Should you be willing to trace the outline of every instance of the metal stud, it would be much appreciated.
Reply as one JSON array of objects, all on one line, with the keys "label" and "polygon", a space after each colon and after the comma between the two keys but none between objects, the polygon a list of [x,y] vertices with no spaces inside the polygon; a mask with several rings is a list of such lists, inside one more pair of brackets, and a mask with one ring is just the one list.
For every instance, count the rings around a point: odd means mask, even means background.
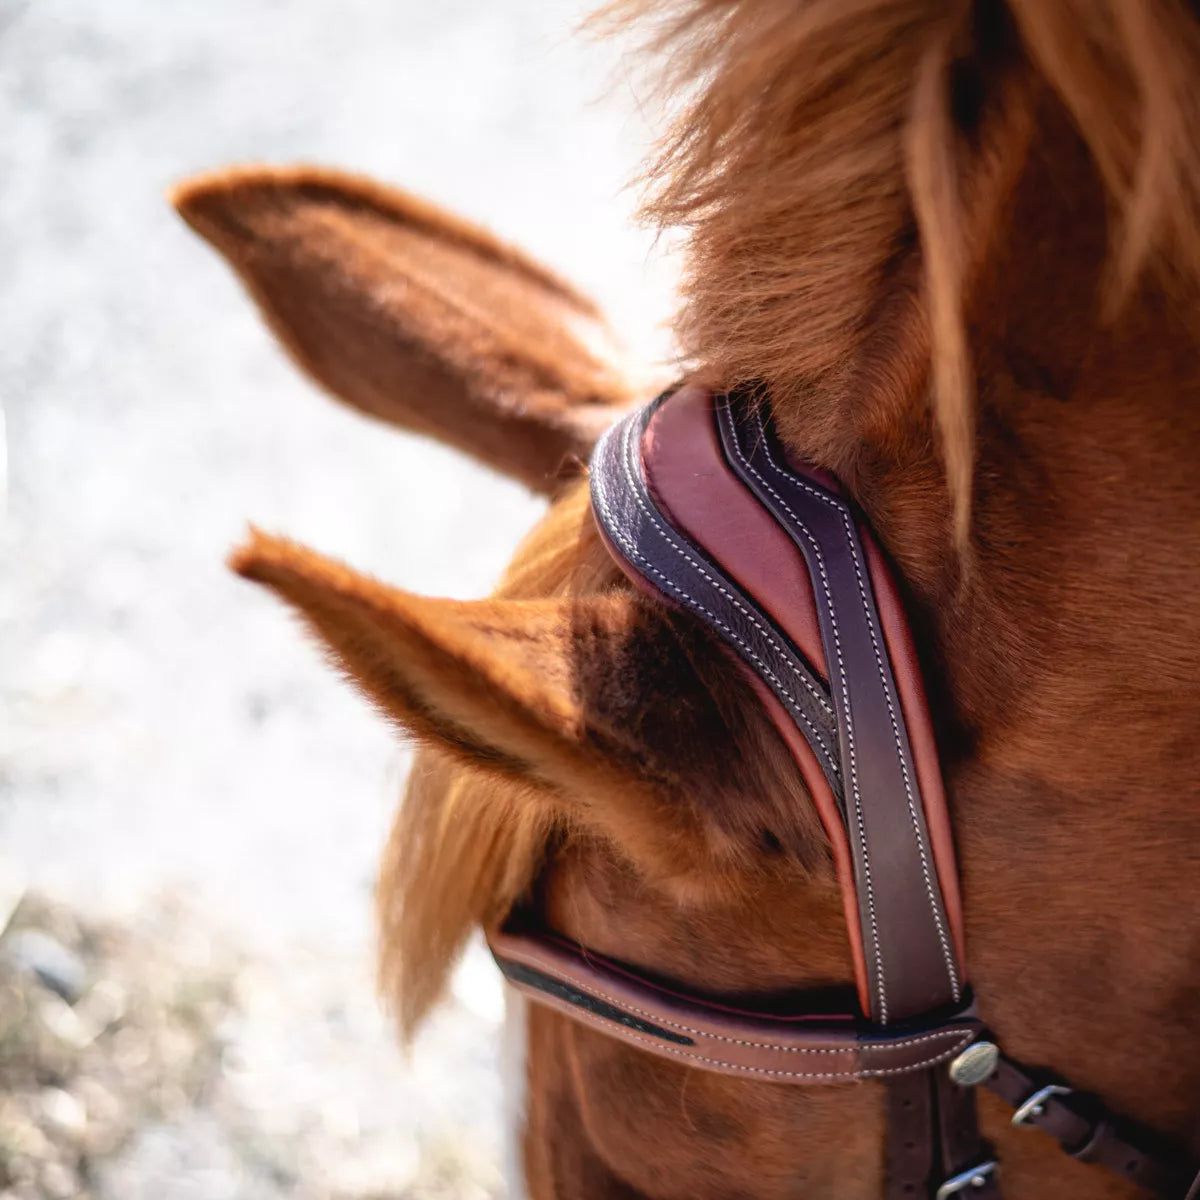
[{"label": "metal stud", "polygon": [[951,1079],[957,1084],[964,1087],[974,1087],[988,1079],[996,1069],[1000,1054],[999,1047],[988,1041],[979,1041],[969,1046],[951,1061],[948,1068]]}]

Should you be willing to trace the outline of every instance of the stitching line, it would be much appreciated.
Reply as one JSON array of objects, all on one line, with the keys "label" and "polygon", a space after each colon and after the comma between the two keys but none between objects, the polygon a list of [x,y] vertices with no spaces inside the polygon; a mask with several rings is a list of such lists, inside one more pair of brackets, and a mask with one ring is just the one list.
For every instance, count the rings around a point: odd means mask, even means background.
[{"label": "stitching line", "polygon": [[[958,1038],[974,1036],[972,1032],[959,1029],[946,1029],[920,1035],[900,1041],[860,1043],[850,1046],[830,1048],[796,1047],[780,1043],[733,1038],[670,1020],[651,1010],[640,1008],[593,985],[586,984],[564,972],[561,981],[586,994],[606,1002],[622,1011],[644,1017],[658,1024],[703,1038],[754,1049],[761,1049],[788,1053],[814,1055],[856,1054],[864,1050],[875,1053],[908,1048],[949,1037]],[[535,960],[525,964],[544,971],[546,966]]]},{"label": "stitching line", "polygon": [[[846,726],[848,754],[848,772],[852,795],[859,843],[862,848],[863,872],[875,969],[876,994],[881,1024],[887,1024],[888,1016],[885,973],[879,937],[861,796],[859,792],[853,718],[843,660],[839,629],[822,550],[806,524],[799,518],[752,464],[742,450],[728,404],[717,406],[718,415],[730,435],[728,439],[741,463],[779,502],[805,537],[813,552],[817,563],[830,621]],[[760,422],[759,431],[765,443],[765,433]]]},{"label": "stitching line", "polygon": [[[917,815],[910,777],[901,742],[897,719],[884,669],[873,617],[867,596],[859,550],[845,506],[813,488],[805,481],[789,471],[784,471],[774,460],[766,435],[761,410],[756,410],[754,416],[763,452],[776,476],[788,480],[832,507],[840,516],[851,553],[860,599],[867,622],[874,656],[888,712],[915,842],[918,851],[924,884],[954,999],[960,999],[960,985],[933,887],[929,865]],[[782,498],[763,481],[785,510],[795,519],[795,515]]]},{"label": "stitching line", "polygon": [[[879,1078],[893,1075],[908,1074],[934,1066],[951,1058],[970,1042],[973,1034],[966,1031],[954,1045],[939,1053],[903,1067],[891,1068],[864,1068],[854,1071],[830,1072],[812,1072],[765,1068],[730,1062],[678,1048],[634,1032],[625,1026],[618,1026],[622,1032],[616,1036],[623,1040],[636,1041],[649,1046],[655,1051],[737,1072],[777,1077],[819,1079],[850,1079]],[[604,1032],[610,1032],[612,1022],[584,1010],[579,1014],[583,1020]],[[568,1003],[564,1001],[552,1001],[558,1004]]]},{"label": "stitching line", "polygon": [[[790,689],[734,630],[707,607],[653,566],[618,526],[608,502],[602,472],[593,475],[596,495],[608,523],[608,531],[620,544],[625,553],[640,563],[663,583],[672,593],[708,618],[749,655],[768,678],[776,684],[782,694],[781,698],[791,712],[807,726],[823,754],[830,769],[835,776],[840,774],[838,766],[821,733],[799,705]],[[632,421],[624,427],[610,431],[605,440],[620,432],[622,441],[620,451],[623,467],[636,503],[659,535],[668,545],[743,613],[773,647],[826,711],[832,713],[825,701],[787,660],[785,652],[771,633],[757,622],[733,596],[671,538],[653,513],[642,500],[630,468],[627,454]]]},{"label": "stitching line", "polygon": [[[699,563],[670,537],[667,528],[658,518],[657,514],[642,501],[640,483],[633,475],[630,468],[633,451],[631,443],[633,426],[632,421],[622,432],[622,464],[625,474],[631,485],[637,505],[677,553],[682,557],[740,612],[759,632],[764,638],[783,653],[783,649],[771,630],[761,624],[749,610]],[[835,717],[834,711],[819,690],[784,656],[785,664],[828,716]]]},{"label": "stitching line", "polygon": [[[625,551],[640,562],[677,596],[705,615],[743,649],[783,693],[783,699],[793,714],[800,718],[812,733],[834,774],[841,774],[830,748],[809,716],[799,705],[790,689],[736,631],[688,592],[653,566],[630,539],[618,527],[607,501],[606,486],[602,478],[597,477],[597,491],[603,511],[610,524],[610,532],[616,536]],[[642,500],[629,461],[632,422],[622,430],[621,463],[635,501],[661,538],[716,589],[738,608],[780,654],[784,662],[810,691],[825,710],[833,715],[825,701],[787,660],[785,652],[769,630],[765,629],[739,602],[672,538],[652,510]]]}]

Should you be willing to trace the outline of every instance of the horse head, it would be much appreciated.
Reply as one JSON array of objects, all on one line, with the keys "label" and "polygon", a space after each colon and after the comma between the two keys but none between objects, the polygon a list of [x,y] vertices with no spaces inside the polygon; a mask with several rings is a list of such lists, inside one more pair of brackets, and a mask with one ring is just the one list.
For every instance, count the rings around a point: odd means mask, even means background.
[{"label": "horse head", "polygon": [[[1200,162],[1194,137],[1200,26],[1182,4],[1059,0],[689,2],[665,5],[666,85],[690,97],[654,170],[653,216],[688,230],[688,271],[678,329],[693,386],[767,396],[783,448],[837,478],[875,532],[912,623],[960,861],[967,960],[985,1020],[1007,1049],[1196,1151],[1200,1119],[1200,919],[1186,889],[1200,865],[1200,811],[1190,787],[1200,768],[1200,537],[1198,337]],[[402,194],[329,172],[261,170],[226,173],[186,184],[177,199],[186,218],[230,259],[295,360],[337,396],[381,418],[446,440],[553,498],[492,598],[474,602],[429,599],[391,588],[283,539],[255,534],[232,564],[296,608],[338,667],[422,749],[386,853],[379,892],[383,983],[409,1035],[439,997],[464,939],[522,907],[576,945],[728,1006],[853,994],[856,969],[831,847],[806,786],[752,684],[703,621],[630,584],[595,526],[581,465],[601,430],[648,390],[618,355],[594,306],[550,272],[476,229]],[[807,1090],[701,1070],[646,1053],[546,1006],[519,1010],[524,1046],[523,1171],[532,1197],[878,1197],[884,1192],[885,1095],[876,1082]],[[985,1101],[981,1121],[1016,1197],[1136,1197],[1136,1183],[1096,1173]]]}]

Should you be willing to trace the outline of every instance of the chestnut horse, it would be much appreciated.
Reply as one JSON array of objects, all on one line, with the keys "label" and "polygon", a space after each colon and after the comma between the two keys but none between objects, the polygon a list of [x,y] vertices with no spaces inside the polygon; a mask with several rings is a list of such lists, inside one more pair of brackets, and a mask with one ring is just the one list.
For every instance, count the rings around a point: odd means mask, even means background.
[{"label": "chestnut horse", "polygon": [[[687,231],[688,269],[678,330],[691,377],[717,389],[751,382],[768,392],[785,446],[839,478],[870,521],[900,580],[928,689],[960,861],[970,973],[988,1023],[1014,1057],[1053,1070],[1192,1152],[1200,1150],[1200,817],[1200,475],[1200,21],[1182,0],[676,0],[654,5],[665,85],[683,99],[674,132],[653,170],[652,217]],[[601,429],[639,394],[591,304],[550,272],[482,232],[404,195],[328,171],[249,169],[194,180],[176,195],[183,216],[231,260],[296,361],[339,397],[386,420],[446,439],[553,499],[491,600],[458,603],[402,593],[281,539],[257,535],[233,557],[236,569],[294,606],[366,695],[423,748],[384,861],[379,896],[383,983],[408,1037],[438,998],[463,940],[523,899],[570,939],[696,992],[740,999],[849,984],[854,968],[823,828],[754,692],[698,623],[631,589],[595,531],[579,464]],[[883,1174],[883,1088],[867,1082],[812,1091],[704,1073],[654,1058],[542,1008],[514,1013],[525,1059],[520,1127],[524,1186],[532,1197],[792,1197],[875,1200]],[[1064,1157],[1044,1134],[1012,1128],[997,1104],[981,1111],[1011,1197],[1137,1197],[1137,1187]]]}]

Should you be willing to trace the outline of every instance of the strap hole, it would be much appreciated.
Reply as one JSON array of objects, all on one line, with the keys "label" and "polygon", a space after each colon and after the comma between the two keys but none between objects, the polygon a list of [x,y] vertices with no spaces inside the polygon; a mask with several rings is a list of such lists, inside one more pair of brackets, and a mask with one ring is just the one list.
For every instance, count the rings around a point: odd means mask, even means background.
[{"label": "strap hole", "polygon": [[1140,1165],[1138,1160],[1129,1160],[1125,1165],[1126,1172],[1132,1175],[1137,1171]]},{"label": "strap hole", "polygon": [[906,1194],[913,1194],[916,1190],[915,1184],[909,1183],[904,1184],[902,1191]]},{"label": "strap hole", "polygon": [[911,1140],[904,1142],[904,1148],[907,1150],[914,1150],[916,1147],[916,1143]]}]

